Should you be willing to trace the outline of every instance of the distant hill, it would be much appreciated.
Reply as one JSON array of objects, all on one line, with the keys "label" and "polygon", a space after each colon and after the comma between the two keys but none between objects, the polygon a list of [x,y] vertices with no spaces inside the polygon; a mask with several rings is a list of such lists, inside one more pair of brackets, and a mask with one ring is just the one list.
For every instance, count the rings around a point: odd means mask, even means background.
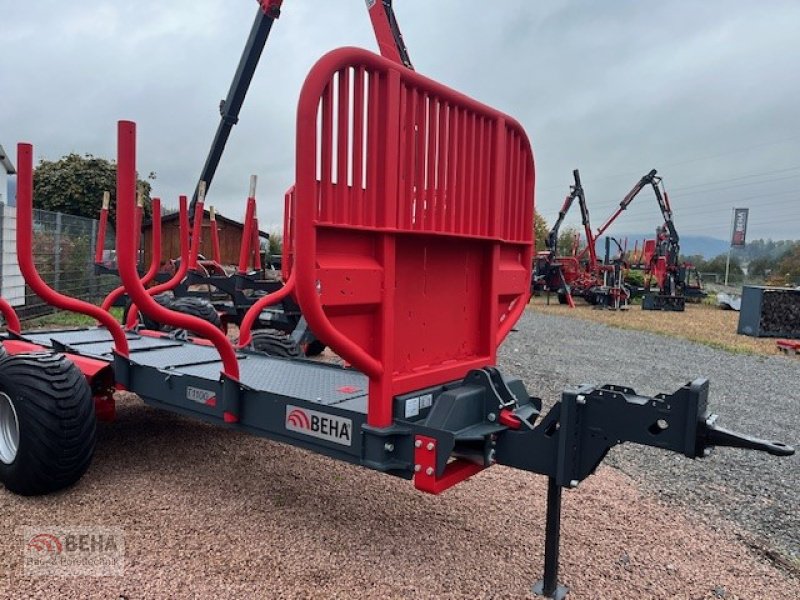
[{"label": "distant hill", "polygon": [[[701,255],[708,260],[728,251],[728,242],[720,239],[707,236],[697,236],[687,235],[680,238],[681,252],[684,256],[695,255]],[[633,249],[635,243],[638,239],[640,246],[643,239],[654,237],[654,233],[627,233],[613,236],[620,240],[627,238],[628,242],[628,250]],[[597,243],[597,251],[601,256],[605,249],[605,242],[602,237]]]}]

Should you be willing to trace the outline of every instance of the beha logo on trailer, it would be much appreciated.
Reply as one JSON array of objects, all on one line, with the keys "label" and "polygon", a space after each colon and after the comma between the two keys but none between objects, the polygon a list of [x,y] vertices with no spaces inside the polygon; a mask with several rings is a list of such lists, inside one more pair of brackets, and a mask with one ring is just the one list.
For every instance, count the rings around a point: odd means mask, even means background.
[{"label": "beha logo on trailer", "polygon": [[340,417],[294,406],[287,404],[285,426],[287,430],[300,433],[321,439],[348,446],[352,445],[352,419]]}]

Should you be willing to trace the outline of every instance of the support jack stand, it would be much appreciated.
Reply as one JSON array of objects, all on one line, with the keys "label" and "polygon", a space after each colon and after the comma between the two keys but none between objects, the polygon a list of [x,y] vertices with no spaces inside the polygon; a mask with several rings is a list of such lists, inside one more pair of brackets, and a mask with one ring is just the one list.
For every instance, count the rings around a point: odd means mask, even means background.
[{"label": "support jack stand", "polygon": [[544,569],[543,579],[535,583],[533,587],[534,595],[555,600],[563,600],[567,595],[568,587],[558,585],[558,572],[561,516],[561,503],[562,489],[556,482],[556,478],[550,477],[548,481]]}]

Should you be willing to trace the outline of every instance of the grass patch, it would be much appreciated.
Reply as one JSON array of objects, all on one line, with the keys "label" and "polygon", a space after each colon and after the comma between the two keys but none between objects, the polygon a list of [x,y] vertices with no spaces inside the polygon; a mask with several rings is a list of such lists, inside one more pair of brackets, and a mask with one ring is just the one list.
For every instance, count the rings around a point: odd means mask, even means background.
[{"label": "grass patch", "polygon": [[[66,311],[58,311],[53,313],[29,319],[23,321],[23,329],[61,328],[80,327],[87,327],[96,325],[95,319],[84,315]],[[113,316],[119,321],[121,319],[123,309],[120,307],[113,307],[110,311]]]},{"label": "grass patch", "polygon": [[628,311],[613,311],[597,309],[577,299],[575,309],[552,302],[548,306],[544,297],[532,298],[529,308],[534,311],[597,322],[624,329],[644,331],[687,340],[735,353],[767,355],[779,354],[774,339],[743,336],[736,333],[738,323],[739,313],[734,311],[726,311],[709,304],[686,304],[685,312],[644,311],[638,306],[632,306]]}]

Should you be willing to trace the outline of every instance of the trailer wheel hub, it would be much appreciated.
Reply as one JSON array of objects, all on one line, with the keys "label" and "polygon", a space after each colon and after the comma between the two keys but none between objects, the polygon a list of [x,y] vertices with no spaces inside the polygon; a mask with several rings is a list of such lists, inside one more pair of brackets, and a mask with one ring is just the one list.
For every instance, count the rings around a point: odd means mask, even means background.
[{"label": "trailer wheel hub", "polygon": [[19,423],[16,410],[10,398],[7,394],[0,392],[0,462],[7,464],[13,463],[16,457],[18,451],[20,434],[19,429]]}]

